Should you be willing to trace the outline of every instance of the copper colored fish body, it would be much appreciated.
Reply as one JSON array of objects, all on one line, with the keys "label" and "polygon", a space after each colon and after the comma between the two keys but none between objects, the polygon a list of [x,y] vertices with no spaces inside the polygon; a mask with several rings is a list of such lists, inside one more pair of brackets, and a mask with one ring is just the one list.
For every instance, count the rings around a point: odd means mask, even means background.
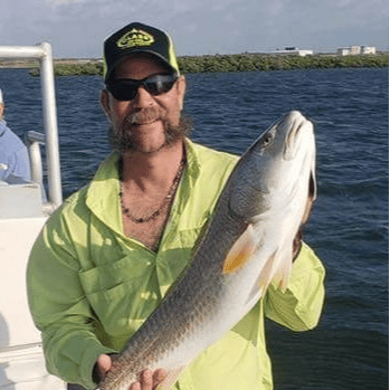
[{"label": "copper colored fish body", "polygon": [[226,184],[205,234],[194,252],[191,262],[160,305],[150,316],[138,331],[128,342],[114,361],[112,368],[106,377],[98,386],[97,390],[127,390],[131,383],[137,381],[139,372],[145,369],[164,368],[168,374],[158,388],[166,390],[171,388],[184,368],[203,350],[218,340],[242,318],[256,303],[272,282],[286,289],[292,260],[293,241],[308,213],[308,197],[315,198],[315,143],[312,123],[296,110],[284,116],[257,139],[237,163]]}]

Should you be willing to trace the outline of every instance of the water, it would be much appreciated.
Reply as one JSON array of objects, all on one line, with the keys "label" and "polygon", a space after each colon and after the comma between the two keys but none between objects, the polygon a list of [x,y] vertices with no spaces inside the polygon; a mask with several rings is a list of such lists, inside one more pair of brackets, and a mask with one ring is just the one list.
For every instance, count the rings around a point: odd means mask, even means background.
[{"label": "water", "polygon": [[[279,72],[191,75],[187,76],[186,112],[193,116],[196,128],[193,139],[218,149],[242,153],[260,133],[285,112],[297,108],[313,119],[316,125],[318,180],[319,197],[305,234],[305,239],[315,250],[323,261],[327,270],[326,287],[326,303],[320,325],[313,332],[293,333],[271,323],[267,322],[267,336],[274,367],[275,389],[280,390],[322,390],[367,389],[380,390],[388,388],[388,69],[348,69],[337,70],[283,71]],[[94,173],[99,163],[110,152],[106,141],[107,123],[98,102],[102,79],[98,77],[67,77],[56,79],[56,86],[63,188],[65,197],[86,184]],[[16,133],[42,129],[40,103],[39,80],[29,76],[25,70],[0,70],[0,83],[7,103],[6,120]]]}]

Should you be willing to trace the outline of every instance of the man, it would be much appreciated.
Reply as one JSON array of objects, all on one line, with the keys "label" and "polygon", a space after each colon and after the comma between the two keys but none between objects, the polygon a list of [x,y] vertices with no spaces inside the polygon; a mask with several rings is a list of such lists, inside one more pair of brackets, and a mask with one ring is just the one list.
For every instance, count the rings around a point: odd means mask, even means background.
[{"label": "man", "polygon": [[[70,383],[77,383],[87,389],[93,389],[96,383],[111,367],[111,358],[137,330],[155,308],[190,259],[192,250],[211,215],[225,183],[237,160],[236,156],[211,150],[192,142],[186,137],[190,124],[181,114],[185,90],[185,78],[180,76],[170,37],[166,33],[139,23],[132,23],[106,39],[104,49],[106,89],[102,91],[101,102],[111,126],[110,139],[115,151],[101,165],[91,183],[68,199],[49,220],[35,244],[31,254],[28,271],[29,302],[34,319],[42,334],[47,366],[50,372]],[[311,250],[304,244],[298,247],[288,288],[285,293],[271,285],[266,295],[227,335],[196,358],[175,384],[175,389],[185,390],[216,389],[272,389],[271,368],[264,341],[264,314],[293,330],[305,330],[316,326],[322,308],[324,271],[320,262]],[[132,384],[131,390],[153,390],[165,374],[162,370],[141,372],[139,382]]]},{"label": "man", "polygon": [[9,129],[4,118],[5,105],[4,104],[2,91],[0,89],[0,181],[6,182],[12,184],[30,180],[30,163],[27,148],[16,134]]}]

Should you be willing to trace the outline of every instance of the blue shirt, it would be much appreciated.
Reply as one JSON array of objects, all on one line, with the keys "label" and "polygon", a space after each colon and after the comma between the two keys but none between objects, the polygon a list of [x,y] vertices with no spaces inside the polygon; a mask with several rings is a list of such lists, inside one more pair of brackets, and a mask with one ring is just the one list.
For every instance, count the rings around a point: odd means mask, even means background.
[{"label": "blue shirt", "polygon": [[0,124],[0,181],[8,181],[13,175],[26,181],[30,181],[30,163],[27,148],[17,135],[8,128],[5,121],[1,119]]}]

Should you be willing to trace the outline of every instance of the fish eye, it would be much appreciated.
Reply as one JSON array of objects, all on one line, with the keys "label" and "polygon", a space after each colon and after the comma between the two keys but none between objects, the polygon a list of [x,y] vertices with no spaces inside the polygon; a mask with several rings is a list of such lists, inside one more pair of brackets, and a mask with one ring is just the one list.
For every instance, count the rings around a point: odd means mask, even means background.
[{"label": "fish eye", "polygon": [[271,134],[269,133],[267,134],[266,134],[263,140],[262,144],[265,146],[269,145],[271,142],[273,138]]}]

